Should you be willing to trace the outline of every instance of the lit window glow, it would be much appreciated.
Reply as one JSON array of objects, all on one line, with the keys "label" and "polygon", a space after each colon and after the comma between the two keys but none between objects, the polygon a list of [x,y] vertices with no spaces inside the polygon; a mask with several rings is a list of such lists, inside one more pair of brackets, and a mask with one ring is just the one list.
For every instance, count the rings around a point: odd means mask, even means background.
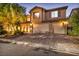
[{"label": "lit window glow", "polygon": [[39,13],[35,13],[34,15],[39,18]]},{"label": "lit window glow", "polygon": [[24,29],[25,33],[27,30],[25,27]]},{"label": "lit window glow", "polygon": [[30,32],[30,28],[28,28],[28,34]]},{"label": "lit window glow", "polygon": [[30,18],[27,18],[27,21],[30,21]]},{"label": "lit window glow", "polygon": [[18,27],[18,30],[20,30],[20,27]]},{"label": "lit window glow", "polygon": [[29,25],[32,26],[32,23]]}]

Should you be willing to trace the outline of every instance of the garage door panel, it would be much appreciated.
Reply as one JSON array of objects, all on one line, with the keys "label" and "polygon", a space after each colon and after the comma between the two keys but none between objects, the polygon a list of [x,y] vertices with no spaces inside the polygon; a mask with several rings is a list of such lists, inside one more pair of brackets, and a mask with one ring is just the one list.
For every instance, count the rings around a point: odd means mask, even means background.
[{"label": "garage door panel", "polygon": [[54,33],[61,34],[65,34],[65,28],[58,23],[54,23],[53,25]]}]

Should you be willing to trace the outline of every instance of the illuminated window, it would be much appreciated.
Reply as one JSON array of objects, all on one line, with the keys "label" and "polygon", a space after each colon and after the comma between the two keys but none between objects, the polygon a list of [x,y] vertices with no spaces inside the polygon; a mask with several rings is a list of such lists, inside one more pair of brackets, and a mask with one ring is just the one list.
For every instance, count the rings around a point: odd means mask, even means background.
[{"label": "illuminated window", "polygon": [[27,18],[27,21],[30,21],[30,18]]},{"label": "illuminated window", "polygon": [[58,11],[54,11],[52,12],[51,13],[51,17],[54,18],[54,17],[58,17]]},{"label": "illuminated window", "polygon": [[26,26],[24,29],[25,32],[27,32]]},{"label": "illuminated window", "polygon": [[20,27],[18,27],[18,30],[20,30]]},{"label": "illuminated window", "polygon": [[31,26],[34,24],[30,23],[30,27]]},{"label": "illuminated window", "polygon": [[21,30],[23,33],[23,26]]},{"label": "illuminated window", "polygon": [[30,27],[28,27],[28,32],[30,32]]},{"label": "illuminated window", "polygon": [[38,19],[40,14],[38,13],[34,13],[34,17],[35,15]]}]

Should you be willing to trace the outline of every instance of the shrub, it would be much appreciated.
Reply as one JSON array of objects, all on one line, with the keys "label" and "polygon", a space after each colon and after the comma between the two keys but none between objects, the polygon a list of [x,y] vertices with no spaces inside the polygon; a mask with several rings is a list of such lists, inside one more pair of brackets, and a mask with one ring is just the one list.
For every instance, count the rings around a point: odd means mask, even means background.
[{"label": "shrub", "polygon": [[7,32],[7,31],[4,30],[2,25],[1,27],[0,25],[0,35],[8,33]]},{"label": "shrub", "polygon": [[15,31],[14,34],[15,35],[19,35],[24,34],[24,33],[18,30],[19,31]]},{"label": "shrub", "polygon": [[72,27],[72,29],[73,30],[69,31],[69,35],[78,36],[79,34],[79,8],[78,11],[77,9],[75,13],[74,10],[70,18],[69,22]]},{"label": "shrub", "polygon": [[0,33],[2,34],[6,34],[8,32],[4,30]]}]

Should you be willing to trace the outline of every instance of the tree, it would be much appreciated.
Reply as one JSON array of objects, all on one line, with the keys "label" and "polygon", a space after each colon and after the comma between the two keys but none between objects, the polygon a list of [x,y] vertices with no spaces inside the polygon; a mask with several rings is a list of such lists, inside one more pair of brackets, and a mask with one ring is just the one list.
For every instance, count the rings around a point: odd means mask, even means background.
[{"label": "tree", "polygon": [[72,29],[69,33],[69,34],[74,35],[79,35],[79,9],[75,10],[73,10],[72,14],[69,21],[71,26],[72,26]]},{"label": "tree", "polygon": [[20,4],[12,3],[3,3],[5,4],[0,4],[0,20],[4,25],[5,28],[7,26],[10,30],[11,28],[11,32],[13,32],[17,29],[15,29],[17,19],[19,22],[25,21],[25,16],[24,18],[25,14],[25,8],[24,7],[19,5]]}]

